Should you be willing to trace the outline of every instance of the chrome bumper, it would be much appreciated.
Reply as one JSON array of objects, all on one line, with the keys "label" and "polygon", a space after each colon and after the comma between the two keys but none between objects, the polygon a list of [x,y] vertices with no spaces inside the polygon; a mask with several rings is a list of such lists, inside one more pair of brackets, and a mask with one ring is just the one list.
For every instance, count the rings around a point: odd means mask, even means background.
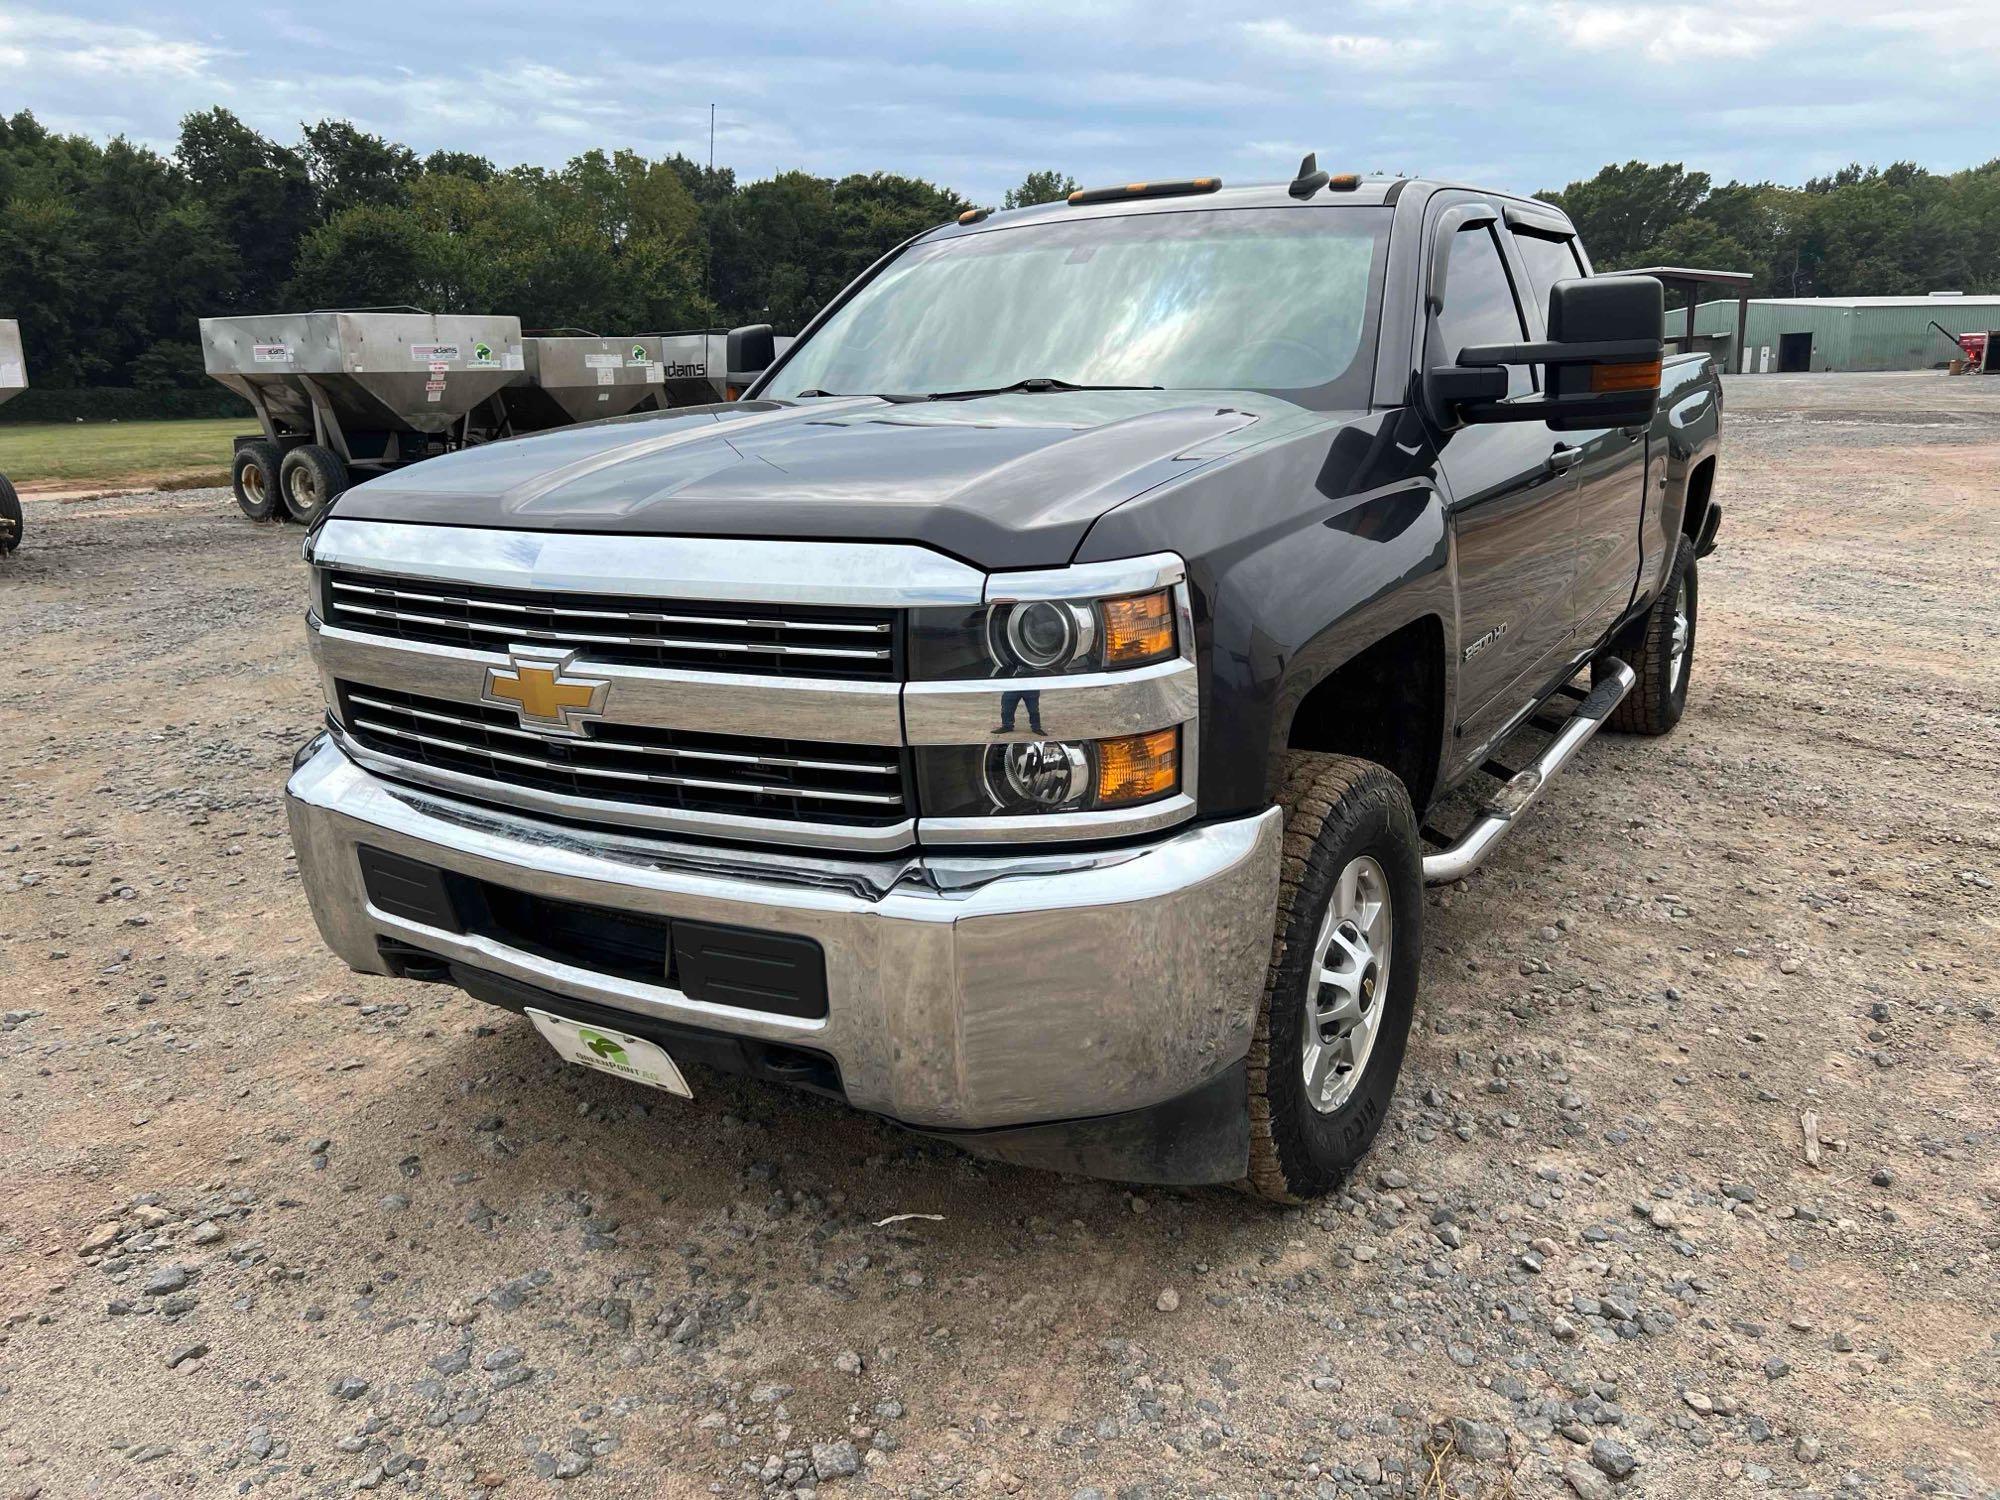
[{"label": "chrome bumper", "polygon": [[[598,834],[515,817],[379,778],[354,763],[324,736],[305,752],[286,789],[301,876],[322,935],[357,972],[389,973],[377,945],[384,938],[552,992],[666,1022],[824,1052],[836,1059],[849,1103],[923,1129],[976,1130],[1144,1110],[1188,1094],[1246,1056],[1272,940],[1282,818],[1278,811],[1189,829],[1136,848],[1090,854],[1044,852],[875,864],[864,878],[855,862],[731,853],[682,842]],[[388,914],[368,902],[356,850],[362,843],[551,900],[754,928],[817,940],[825,955],[829,1014],[807,1021],[695,1001],[675,989],[602,974]]]}]

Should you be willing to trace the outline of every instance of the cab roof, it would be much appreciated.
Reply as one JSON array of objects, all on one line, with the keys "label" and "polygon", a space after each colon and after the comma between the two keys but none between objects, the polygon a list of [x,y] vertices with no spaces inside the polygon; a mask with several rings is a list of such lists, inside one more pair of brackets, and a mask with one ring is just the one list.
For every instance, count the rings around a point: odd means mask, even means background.
[{"label": "cab roof", "polygon": [[1079,204],[1063,200],[1022,208],[975,211],[979,217],[944,225],[922,237],[927,241],[1025,224],[1154,213],[1251,208],[1319,208],[1392,206],[1406,193],[1422,196],[1445,189],[1476,191],[1499,202],[1520,204],[1546,216],[1568,221],[1557,206],[1517,194],[1438,180],[1364,175],[1349,189],[1322,187],[1302,198],[1292,194],[1292,181],[1262,182],[1204,190],[1194,185],[1202,179],[1186,181],[1186,190],[1149,196],[1138,193]]}]

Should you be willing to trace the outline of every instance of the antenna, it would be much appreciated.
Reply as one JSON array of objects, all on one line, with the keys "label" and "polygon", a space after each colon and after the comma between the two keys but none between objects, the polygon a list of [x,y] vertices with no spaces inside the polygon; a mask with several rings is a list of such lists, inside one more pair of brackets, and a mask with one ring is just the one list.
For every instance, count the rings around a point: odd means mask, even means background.
[{"label": "antenna", "polygon": [[1316,152],[1309,152],[1302,158],[1297,175],[1288,188],[1291,196],[1302,199],[1310,197],[1330,182],[1329,174],[1318,169]]}]

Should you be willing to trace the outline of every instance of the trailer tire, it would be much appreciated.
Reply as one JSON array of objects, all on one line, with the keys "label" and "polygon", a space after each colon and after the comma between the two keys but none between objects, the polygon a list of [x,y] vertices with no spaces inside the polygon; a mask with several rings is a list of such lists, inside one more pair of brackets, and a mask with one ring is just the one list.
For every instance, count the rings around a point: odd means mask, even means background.
[{"label": "trailer tire", "polygon": [[277,445],[265,438],[243,444],[235,451],[232,467],[232,489],[239,508],[248,519],[267,522],[277,513],[280,503],[280,458]]},{"label": "trailer tire", "polygon": [[1636,683],[1606,721],[1607,728],[1649,736],[1663,735],[1676,726],[1684,714],[1689,683],[1694,665],[1699,601],[1698,568],[1692,540],[1681,537],[1660,594],[1633,629],[1634,640],[1622,655],[1636,674]]},{"label": "trailer tire", "polygon": [[1332,1192],[1364,1156],[1385,1118],[1405,1051],[1419,984],[1423,898],[1417,822],[1403,782],[1382,765],[1352,757],[1293,751],[1285,757],[1279,802],[1285,821],[1273,954],[1248,1056],[1249,1170],[1243,1189],[1281,1204],[1299,1202]]},{"label": "trailer tire", "polygon": [[18,495],[11,483],[4,475],[0,475],[0,555],[10,553],[18,546],[24,535],[24,522],[23,509]]},{"label": "trailer tire", "polygon": [[287,452],[280,466],[280,489],[285,510],[292,520],[305,525],[314,523],[349,484],[346,465],[332,450],[317,444],[307,444]]}]

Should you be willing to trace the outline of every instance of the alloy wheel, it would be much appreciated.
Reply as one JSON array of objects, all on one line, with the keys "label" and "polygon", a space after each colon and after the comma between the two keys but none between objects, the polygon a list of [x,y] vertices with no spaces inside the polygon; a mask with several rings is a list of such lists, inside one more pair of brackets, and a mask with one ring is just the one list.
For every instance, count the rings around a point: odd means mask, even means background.
[{"label": "alloy wheel", "polygon": [[1393,935],[1393,911],[1388,878],[1382,866],[1371,856],[1361,855],[1350,861],[1341,872],[1315,944],[1312,990],[1303,1008],[1302,1071],[1306,1097],[1318,1113],[1334,1114],[1353,1096],[1373,1051],[1387,999]]}]

